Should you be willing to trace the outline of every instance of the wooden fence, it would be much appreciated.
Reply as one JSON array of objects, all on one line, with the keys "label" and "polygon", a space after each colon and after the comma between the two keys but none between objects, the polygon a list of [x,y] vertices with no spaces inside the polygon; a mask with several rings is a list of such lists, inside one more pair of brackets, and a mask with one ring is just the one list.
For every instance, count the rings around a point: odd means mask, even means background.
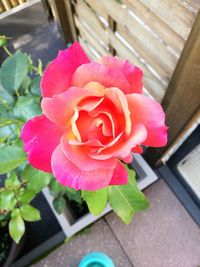
[{"label": "wooden fence", "polygon": [[19,5],[22,4],[28,0],[0,0],[0,13],[10,10],[10,9]]},{"label": "wooden fence", "polygon": [[[81,44],[91,59],[96,59],[102,56],[110,54],[125,58],[142,68],[144,72],[144,87],[146,93],[151,95],[162,104],[167,115],[167,123],[170,127],[169,134],[169,145],[173,143],[200,106],[200,17],[199,13],[200,5],[200,0],[90,0],[49,0],[52,5],[56,17],[63,31],[66,41],[78,39]],[[160,150],[162,154],[165,150]]]},{"label": "wooden fence", "polygon": [[154,97],[161,102],[167,88],[172,75],[194,21],[196,15],[196,11],[198,7],[197,2],[190,1],[193,6],[187,6],[176,0],[165,0],[161,2],[160,0],[125,0],[121,1],[111,0],[77,0],[72,2],[75,25],[78,31],[78,39],[93,60],[111,52],[122,58],[127,58],[132,62],[142,68],[144,72],[144,81],[145,89]]}]

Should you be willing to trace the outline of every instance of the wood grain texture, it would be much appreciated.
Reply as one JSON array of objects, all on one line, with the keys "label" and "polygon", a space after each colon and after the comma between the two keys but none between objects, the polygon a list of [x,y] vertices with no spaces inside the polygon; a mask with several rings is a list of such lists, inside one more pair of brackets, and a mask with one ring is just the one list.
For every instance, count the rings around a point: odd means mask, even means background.
[{"label": "wood grain texture", "polygon": [[169,127],[168,144],[165,148],[157,149],[157,153],[152,154],[153,150],[149,148],[145,154],[148,159],[153,163],[157,161],[161,155],[165,152],[181,133],[186,126],[200,107],[200,40],[200,11],[197,16],[191,32],[185,46],[179,61],[173,75],[166,93],[164,98],[162,102],[162,105],[166,113],[166,123]]},{"label": "wood grain texture", "polygon": [[[109,29],[113,32],[115,32],[117,27],[117,23],[113,19],[112,17],[108,15],[108,25]],[[116,51],[110,43],[109,45],[109,52],[112,53],[110,54],[114,56],[116,55]]]},{"label": "wood grain texture", "polygon": [[159,102],[161,101],[165,91],[165,88],[158,78],[152,74],[145,64],[141,62],[137,56],[115,35],[112,31],[108,29],[108,35],[109,41],[116,51],[118,56],[123,59],[129,59],[129,61],[133,64],[138,66],[143,70],[144,74],[143,79],[145,88],[146,88],[148,92],[156,98]]},{"label": "wood grain texture", "polygon": [[173,140],[175,137],[181,130],[188,120],[189,120],[200,105],[200,41],[200,13],[199,13],[196,20],[191,33],[189,37],[175,71],[170,82],[168,89],[162,103],[163,107],[165,110],[167,118],[167,122],[169,126],[172,125],[170,132],[169,139]]},{"label": "wood grain texture", "polygon": [[[198,11],[200,8],[200,0],[185,0],[186,3],[195,10]],[[178,0],[180,1],[182,0]]]},{"label": "wood grain texture", "polygon": [[103,6],[101,1],[97,0],[98,1],[90,0],[84,0],[95,12],[96,10],[96,13],[101,15],[107,22],[108,20],[108,15]]},{"label": "wood grain texture", "polygon": [[[138,0],[140,1],[153,12],[170,27],[178,34],[182,37],[182,38],[187,39],[189,33],[195,18],[195,16],[183,5],[178,1],[176,0],[166,0],[162,1],[158,0]],[[135,0],[130,0],[133,1]]]},{"label": "wood grain texture", "polygon": [[74,15],[75,23],[76,25],[79,30],[79,34],[89,43],[95,48],[100,55],[101,56],[105,56],[109,54],[109,51],[99,42],[98,37],[99,36],[95,36],[95,32],[94,34],[85,23],[81,21],[79,17],[75,16]]},{"label": "wood grain texture", "polygon": [[6,10],[2,2],[2,0],[0,0],[0,13],[4,12]]},{"label": "wood grain texture", "polygon": [[105,26],[91,9],[85,4],[83,0],[78,0],[76,6],[75,4],[75,9],[77,16],[81,18],[92,30],[94,32],[98,35],[99,39],[105,43],[107,46],[108,44],[108,40],[105,29]]},{"label": "wood grain texture", "polygon": [[10,0],[11,3],[14,8],[15,6],[19,5],[19,2],[16,0]]},{"label": "wood grain texture", "polygon": [[50,0],[49,2],[51,6],[51,7],[54,17],[58,24],[62,34],[66,43],[71,42],[75,40],[77,40],[77,35],[74,20],[72,11],[71,2],[70,0],[58,0],[60,1],[54,0]]},{"label": "wood grain texture", "polygon": [[[141,58],[145,60],[150,67],[154,70],[163,81],[165,88],[167,88],[167,86],[171,77],[174,68],[168,69],[166,69],[165,62],[165,60],[162,61],[154,60],[154,57],[152,57],[151,53],[149,53],[147,49],[143,48],[137,40],[131,36],[123,26],[119,25],[118,26],[117,31],[138,54]],[[175,67],[175,63],[174,61],[174,65]]]},{"label": "wood grain texture", "polygon": [[84,40],[80,35],[78,39],[79,41],[79,42],[83,48],[84,50],[87,54],[91,60],[97,60],[98,56],[97,58],[96,56],[86,40]]},{"label": "wood grain texture", "polygon": [[11,2],[8,0],[2,0],[2,2],[4,6],[6,11],[12,8]]},{"label": "wood grain texture", "polygon": [[127,0],[123,0],[123,3],[139,18],[155,33],[169,46],[171,47],[180,55],[181,52],[183,48],[185,42],[183,38],[179,35],[172,29],[162,20],[158,17],[156,13],[152,12],[149,8],[139,1]]},{"label": "wood grain texture", "polygon": [[171,71],[174,67],[176,63],[176,61],[173,55],[167,50],[165,45],[149,31],[136,19],[129,14],[116,0],[110,0],[108,1],[102,1],[102,4],[109,15],[119,24],[124,27],[127,32],[137,41],[140,46],[144,48],[149,55],[150,56],[156,61],[161,63],[161,65],[164,61],[164,66],[167,70]]}]

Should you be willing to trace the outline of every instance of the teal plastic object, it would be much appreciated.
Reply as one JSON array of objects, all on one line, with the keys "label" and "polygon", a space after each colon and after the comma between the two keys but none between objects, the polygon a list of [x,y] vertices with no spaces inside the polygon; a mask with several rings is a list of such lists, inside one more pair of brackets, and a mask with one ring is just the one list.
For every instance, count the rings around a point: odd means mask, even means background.
[{"label": "teal plastic object", "polygon": [[106,254],[99,252],[92,252],[94,253],[87,254],[80,262],[78,267],[115,267],[115,264],[114,266],[113,262],[110,257],[109,258]]}]

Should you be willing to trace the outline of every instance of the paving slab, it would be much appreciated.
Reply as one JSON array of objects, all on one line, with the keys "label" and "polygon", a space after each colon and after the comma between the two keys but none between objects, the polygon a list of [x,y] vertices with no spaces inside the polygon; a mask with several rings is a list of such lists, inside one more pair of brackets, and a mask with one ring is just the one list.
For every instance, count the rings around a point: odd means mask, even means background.
[{"label": "paving slab", "polygon": [[76,235],[70,242],[65,244],[58,248],[41,261],[31,266],[38,267],[77,267],[82,257],[89,252],[100,251],[105,253],[112,258],[114,263],[116,267],[133,267],[122,247],[120,245],[108,224],[106,223],[104,219],[102,219],[92,225],[89,229],[88,233],[84,233]]},{"label": "paving slab", "polygon": [[107,215],[106,219],[125,251],[135,267],[196,267],[200,266],[200,230],[199,228],[163,180],[159,180],[147,189],[146,188],[145,193],[149,199],[150,203],[150,208],[147,212],[138,213],[130,225],[125,225],[118,219],[114,213]]}]

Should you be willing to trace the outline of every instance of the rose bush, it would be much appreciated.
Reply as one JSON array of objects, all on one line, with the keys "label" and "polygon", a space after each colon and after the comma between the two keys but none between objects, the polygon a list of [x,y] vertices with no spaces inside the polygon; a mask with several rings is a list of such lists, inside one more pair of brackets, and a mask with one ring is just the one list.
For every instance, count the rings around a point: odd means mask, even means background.
[{"label": "rose bush", "polygon": [[84,190],[96,190],[111,185],[126,184],[128,180],[128,174],[121,162],[130,163],[132,159],[132,152],[141,153],[142,149],[141,145],[157,147],[166,145],[167,139],[167,128],[165,124],[165,116],[160,104],[154,100],[142,95],[142,71],[137,67],[126,61],[121,60],[116,57],[107,56],[96,62],[91,62],[77,42],[68,49],[60,52],[57,58],[50,63],[44,73],[41,83],[42,94],[43,98],[41,104],[43,115],[30,119],[23,128],[21,136],[31,165],[36,168],[53,174],[60,183],[66,186]]}]

